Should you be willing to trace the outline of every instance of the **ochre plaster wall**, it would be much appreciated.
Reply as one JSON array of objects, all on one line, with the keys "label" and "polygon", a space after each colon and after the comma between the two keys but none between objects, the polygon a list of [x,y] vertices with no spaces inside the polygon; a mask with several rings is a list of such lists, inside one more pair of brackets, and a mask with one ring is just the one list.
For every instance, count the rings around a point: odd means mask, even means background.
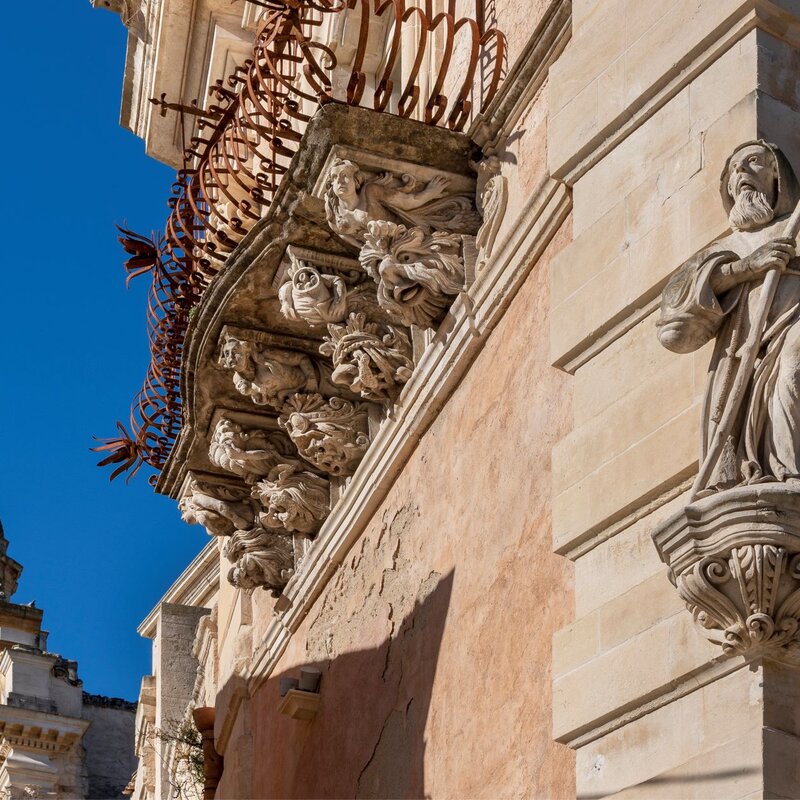
[{"label": "ochre plaster wall", "polygon": [[[568,379],[548,364],[549,255],[563,246],[569,221],[529,276],[467,375],[422,440],[376,516],[294,636],[278,668],[242,710],[250,726],[233,735],[226,750],[236,752],[238,735],[252,737],[252,772],[226,767],[218,797],[574,797],[573,756],[568,749],[551,741],[551,639],[554,631],[571,621],[573,610],[571,563],[551,553],[550,502],[550,449],[567,428],[572,414]],[[297,676],[301,665],[317,665],[322,672],[320,713],[312,723],[278,715],[280,676]]]}]

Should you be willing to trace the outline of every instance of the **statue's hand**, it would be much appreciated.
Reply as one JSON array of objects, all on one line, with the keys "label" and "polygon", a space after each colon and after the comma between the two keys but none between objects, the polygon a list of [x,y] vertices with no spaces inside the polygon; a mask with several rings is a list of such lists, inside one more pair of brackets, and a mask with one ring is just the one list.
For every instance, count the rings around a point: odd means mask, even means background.
[{"label": "statue's hand", "polygon": [[781,237],[770,241],[758,248],[750,255],[740,261],[736,269],[741,275],[744,280],[755,280],[763,276],[763,274],[772,269],[784,270],[789,262],[795,255],[795,240],[791,237]]}]

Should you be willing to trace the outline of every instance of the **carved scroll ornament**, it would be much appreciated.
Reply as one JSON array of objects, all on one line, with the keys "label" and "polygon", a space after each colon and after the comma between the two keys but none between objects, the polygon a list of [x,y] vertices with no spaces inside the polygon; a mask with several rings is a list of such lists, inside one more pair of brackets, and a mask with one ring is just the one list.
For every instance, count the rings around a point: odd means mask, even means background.
[{"label": "carved scroll ornament", "polygon": [[670,577],[704,635],[728,653],[751,657],[765,655],[777,660],[800,664],[800,494],[784,483],[764,483],[711,494],[694,502],[662,524],[652,536],[662,559],[670,567]]},{"label": "carved scroll ornament", "polygon": [[500,160],[495,156],[491,156],[475,165],[478,176],[476,196],[478,208],[483,220],[476,237],[475,246],[478,254],[476,266],[477,271],[484,269],[493,254],[495,242],[505,215],[508,199],[508,180],[500,173]]},{"label": "carved scroll ornament", "polygon": [[352,475],[369,446],[367,410],[364,406],[338,397],[333,397],[326,400],[318,394],[297,394],[288,400],[279,421],[286,430],[301,456],[320,470],[334,476],[345,476]]},{"label": "carved scroll ornament", "polygon": [[407,336],[396,328],[367,322],[364,314],[355,313],[350,315],[346,325],[328,325],[329,334],[320,348],[321,353],[330,357],[334,365],[332,380],[369,400],[384,402],[393,400],[404,383],[410,379],[414,368],[410,343]]}]

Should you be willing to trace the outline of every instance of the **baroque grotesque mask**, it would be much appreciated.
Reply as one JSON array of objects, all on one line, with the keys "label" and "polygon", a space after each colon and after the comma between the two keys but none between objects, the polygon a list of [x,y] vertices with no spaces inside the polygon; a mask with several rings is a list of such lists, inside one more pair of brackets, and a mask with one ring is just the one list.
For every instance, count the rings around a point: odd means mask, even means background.
[{"label": "baroque grotesque mask", "polygon": [[257,483],[252,490],[253,497],[259,500],[263,508],[258,517],[265,528],[309,535],[316,533],[330,512],[330,492],[329,481],[311,472],[302,470],[294,465],[283,464],[274,468],[267,478]]},{"label": "baroque grotesque mask", "polygon": [[369,222],[364,246],[359,257],[363,267],[378,284],[378,303],[388,313],[406,325],[416,324],[421,327],[433,327],[457,294],[464,289],[465,276],[460,237],[454,234],[439,232],[427,234],[418,228],[410,228],[389,222]]}]

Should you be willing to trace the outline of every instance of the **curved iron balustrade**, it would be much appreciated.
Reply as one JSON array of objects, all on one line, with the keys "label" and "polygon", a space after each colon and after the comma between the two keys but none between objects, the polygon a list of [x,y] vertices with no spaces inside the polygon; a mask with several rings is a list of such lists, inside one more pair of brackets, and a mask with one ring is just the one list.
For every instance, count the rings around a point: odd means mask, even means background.
[{"label": "curved iron balustrade", "polygon": [[[159,471],[164,465],[181,427],[180,370],[184,339],[191,314],[214,275],[224,267],[226,259],[267,208],[301,140],[306,124],[320,104],[335,100],[354,106],[369,105],[364,61],[377,34],[385,58],[375,78],[370,105],[377,111],[418,118],[426,124],[461,131],[474,109],[471,97],[479,61],[487,78],[479,111],[483,111],[496,93],[504,64],[505,38],[497,29],[482,31],[476,19],[455,17],[455,0],[448,0],[449,10],[435,14],[430,0],[416,6],[401,0],[258,0],[256,4],[264,8],[251,59],[211,89],[212,101],[205,109],[152,100],[164,113],[171,108],[196,118],[197,135],[191,139],[169,201],[171,209],[163,235],[150,240],[122,230],[121,244],[132,257],[127,261],[128,279],[147,271],[153,275],[146,312],[151,361],[143,386],[132,404],[129,431],[118,421],[119,437],[104,440],[95,450],[105,454],[99,465],[117,464],[111,479],[130,469],[130,478],[144,462]],[[349,13],[358,24],[357,42],[348,81],[340,98],[332,88],[332,77],[338,66],[334,50],[314,39],[314,33],[330,15]],[[417,45],[403,87],[396,87],[394,77],[403,42],[413,31]],[[423,96],[420,73],[429,45],[435,40],[437,61],[432,87]],[[455,80],[451,68],[456,50],[469,55],[465,65],[461,60],[452,102],[441,92]]]}]

